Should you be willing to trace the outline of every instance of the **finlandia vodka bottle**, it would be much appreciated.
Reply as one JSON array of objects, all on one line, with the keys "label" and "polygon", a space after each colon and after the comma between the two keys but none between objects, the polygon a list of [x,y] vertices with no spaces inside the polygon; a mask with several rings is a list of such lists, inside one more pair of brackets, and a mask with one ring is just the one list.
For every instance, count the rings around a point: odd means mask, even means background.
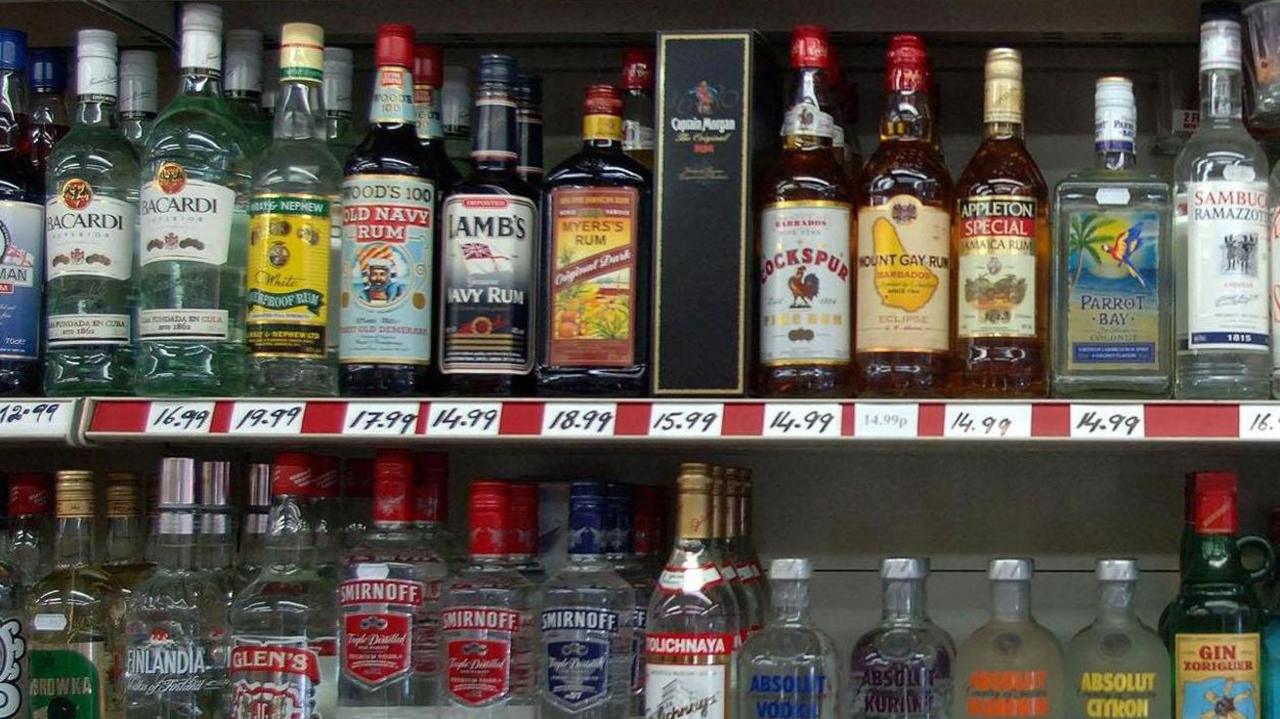
[{"label": "finlandia vodka bottle", "polygon": [[544,584],[539,596],[541,640],[539,663],[539,719],[619,719],[628,716],[631,696],[632,618],[635,594],[630,584],[615,571],[606,555],[606,515],[604,486],[596,482],[573,482],[570,493],[568,562]]},{"label": "finlandia vodka bottle", "polygon": [[771,563],[770,574],[774,598],[773,613],[766,626],[755,634],[743,645],[737,660],[740,710],[748,717],[759,719],[833,719],[839,716],[838,659],[832,640],[826,633],[815,627],[810,616],[809,581],[813,572],[808,559],[776,559]]},{"label": "finlandia vodka bottle", "polygon": [[1179,153],[1175,166],[1175,248],[1177,348],[1175,394],[1178,398],[1250,399],[1270,397],[1269,247],[1267,158],[1260,144],[1249,135],[1242,121],[1241,29],[1238,7],[1219,3],[1202,16],[1200,55],[1200,125]]}]

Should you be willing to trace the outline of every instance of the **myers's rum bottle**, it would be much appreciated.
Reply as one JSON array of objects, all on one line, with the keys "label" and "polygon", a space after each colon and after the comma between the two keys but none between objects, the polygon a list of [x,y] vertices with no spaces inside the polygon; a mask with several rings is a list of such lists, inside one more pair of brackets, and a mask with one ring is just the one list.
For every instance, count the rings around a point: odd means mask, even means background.
[{"label": "myers's rum bottle", "polygon": [[986,58],[984,106],[985,139],[961,175],[956,186],[956,209],[952,222],[953,262],[952,285],[956,294],[953,351],[954,371],[952,393],[958,396],[1044,396],[1046,392],[1049,267],[1048,187],[1024,143],[1022,62],[1020,52],[1006,48],[990,49]]},{"label": "myers's rum bottle", "polygon": [[768,396],[851,396],[854,374],[851,353],[853,322],[852,286],[854,279],[851,265],[853,230],[850,189],[843,169],[833,150],[835,100],[826,78],[829,51],[825,27],[799,26],[793,30],[791,45],[791,104],[782,122],[783,150],[779,160],[760,183],[758,235],[759,327],[757,393]]}]

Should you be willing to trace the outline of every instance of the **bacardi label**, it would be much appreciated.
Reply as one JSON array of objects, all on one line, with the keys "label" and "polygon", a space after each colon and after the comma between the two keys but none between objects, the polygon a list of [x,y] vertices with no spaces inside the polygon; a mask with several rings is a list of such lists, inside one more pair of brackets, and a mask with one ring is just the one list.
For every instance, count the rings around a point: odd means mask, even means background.
[{"label": "bacardi label", "polygon": [[[777,719],[784,717],[795,719],[824,719],[822,708],[827,696],[835,690],[828,678],[819,671],[792,671],[785,673],[771,673],[763,669],[750,675],[747,706],[742,707],[750,716],[759,719]],[[869,711],[866,716],[874,717],[880,715]],[[895,716],[908,716],[909,712],[903,712]],[[855,712],[853,716],[865,716],[859,712]]]},{"label": "bacardi label", "polygon": [[132,203],[94,193],[88,182],[77,177],[64,181],[57,195],[47,200],[45,209],[46,275],[48,281],[63,276],[87,276],[126,280],[131,276],[137,211]]},{"label": "bacardi label", "polygon": [[230,677],[231,681],[230,716],[234,719],[313,719],[319,716],[316,710],[316,692],[321,679],[321,669],[317,653],[309,648],[306,637],[242,637],[234,637],[231,653]]},{"label": "bacardi label", "polygon": [[182,703],[202,693],[207,696],[220,697],[228,684],[225,664],[219,665],[217,659],[210,654],[211,641],[203,641],[198,637],[175,635],[160,625],[148,631],[144,628],[136,634],[130,630],[130,643],[127,649],[125,672],[125,688],[130,700],[144,703],[172,700]]},{"label": "bacardi label", "polygon": [[392,579],[348,579],[339,586],[339,605],[342,611],[342,631],[340,639],[341,672],[347,677],[370,689],[375,689],[410,675],[414,669],[412,659],[415,648],[414,615],[424,598],[424,588],[421,582]]},{"label": "bacardi label", "polygon": [[446,690],[451,699],[465,706],[480,706],[496,702],[511,694],[514,684],[513,645],[520,630],[520,614],[513,610],[483,607],[448,608],[441,614],[445,649],[448,665],[446,669]]},{"label": "bacardi label", "polygon": [[1270,311],[1269,300],[1269,238],[1268,189],[1266,182],[1189,182],[1187,192],[1187,290],[1186,295],[1187,349],[1211,349],[1265,352],[1269,350]]},{"label": "bacardi label", "polygon": [[645,639],[645,719],[682,719],[690,716],[705,719],[728,719],[731,714],[729,707],[731,700],[730,687],[732,651],[737,641],[736,635],[725,633],[682,633],[650,632]]},{"label": "bacardi label", "polygon": [[114,689],[108,682],[108,678],[114,670],[111,656],[104,641],[63,643],[33,643],[30,655],[30,680],[28,688],[31,716],[41,719],[52,719],[68,716],[78,719],[105,719],[108,696]]},{"label": "bacardi label", "polygon": [[604,609],[585,607],[565,607],[545,609],[540,616],[544,653],[546,685],[542,689],[546,700],[567,712],[578,712],[607,702],[609,691],[609,669],[613,645],[620,630],[620,619],[617,613]]},{"label": "bacardi label", "polygon": [[126,314],[49,314],[46,321],[46,341],[50,349],[88,345],[124,345],[130,341],[130,317]]},{"label": "bacardi label", "polygon": [[39,355],[39,332],[43,308],[44,272],[43,207],[35,203],[8,201],[0,201],[0,242],[4,243],[0,255],[0,359],[37,359]]},{"label": "bacardi label", "polygon": [[140,338],[146,340],[195,340],[224,341],[229,337],[229,314],[227,310],[211,309],[146,309],[138,311],[138,333]]},{"label": "bacardi label", "polygon": [[327,346],[326,334],[330,301],[329,294],[331,213],[329,199],[323,196],[268,194],[255,196],[251,202],[247,275],[247,342],[252,355],[265,357],[324,358]]},{"label": "bacardi label", "polygon": [[966,714],[973,717],[1002,717],[1015,718],[1048,717],[1059,709],[1056,705],[1057,697],[1051,696],[1048,681],[1049,673],[1043,670],[992,670],[974,670],[968,677],[964,677],[963,698]]},{"label": "bacardi label", "polygon": [[0,620],[0,719],[9,719],[16,716],[24,716],[28,708],[23,691],[27,684],[27,676],[26,642],[23,635],[24,624],[21,618],[8,617]]},{"label": "bacardi label", "polygon": [[1029,196],[992,196],[969,196],[959,201],[959,233],[957,330],[960,337],[969,338],[989,337],[1030,338],[1036,335],[1036,278],[1037,198]]},{"label": "bacardi label", "polygon": [[925,205],[915,196],[897,195],[882,204],[860,209],[858,217],[857,271],[857,328],[855,334],[857,352],[946,352],[949,346],[950,306],[950,219],[947,210]]},{"label": "bacardi label", "polygon": [[1175,700],[1175,719],[1200,719],[1204,717],[1228,716],[1234,719],[1257,719],[1262,716],[1260,696],[1262,690],[1261,651],[1259,634],[1254,633],[1241,634],[1175,634],[1173,683]]},{"label": "bacardi label", "polygon": [[852,703],[851,714],[855,716],[876,717],[929,717],[947,713],[951,708],[934,703],[945,704],[951,697],[950,665],[946,662],[903,660],[887,657],[877,649],[872,648],[865,653],[856,650],[850,697]]},{"label": "bacardi label", "polygon": [[216,183],[190,178],[182,166],[174,162],[164,162],[157,169],[154,176],[143,185],[138,209],[140,263],[144,266],[157,261],[185,261],[221,266],[227,262],[231,238],[236,198],[234,189]]},{"label": "bacardi label", "polygon": [[778,201],[763,209],[760,222],[761,243],[760,272],[760,359],[767,366],[845,364],[850,357],[853,322],[851,288],[853,277],[849,263],[850,249],[851,213],[848,204],[839,201]]}]

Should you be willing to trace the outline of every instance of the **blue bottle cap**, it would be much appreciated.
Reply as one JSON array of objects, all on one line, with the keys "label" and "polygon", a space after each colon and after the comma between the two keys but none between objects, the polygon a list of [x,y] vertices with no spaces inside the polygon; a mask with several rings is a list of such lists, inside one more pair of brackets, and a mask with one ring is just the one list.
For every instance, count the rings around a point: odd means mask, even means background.
[{"label": "blue bottle cap", "polygon": [[512,56],[500,54],[485,54],[480,57],[477,73],[477,83],[495,83],[514,84],[517,74],[517,66],[516,61]]},{"label": "blue bottle cap", "polygon": [[570,511],[569,524],[570,531],[568,553],[576,555],[596,555],[606,552],[605,519],[604,513],[605,504],[602,484],[597,482],[575,481],[570,486]]},{"label": "blue bottle cap", "polygon": [[517,100],[526,104],[539,105],[542,103],[543,94],[542,89],[542,80],[539,75],[526,73],[518,73],[516,81],[516,88],[515,92]]},{"label": "blue bottle cap", "polygon": [[61,50],[43,48],[31,50],[28,66],[28,83],[31,90],[41,92],[61,93],[65,91],[67,74],[65,53]]},{"label": "blue bottle cap", "polygon": [[25,67],[26,57],[26,46],[27,36],[25,32],[14,29],[0,29],[0,70],[21,70]]}]

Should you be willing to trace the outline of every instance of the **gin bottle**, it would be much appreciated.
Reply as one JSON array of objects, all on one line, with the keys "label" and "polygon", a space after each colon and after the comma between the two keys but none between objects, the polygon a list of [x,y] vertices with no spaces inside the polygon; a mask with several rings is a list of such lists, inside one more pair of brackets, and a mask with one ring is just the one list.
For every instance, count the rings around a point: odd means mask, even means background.
[{"label": "gin bottle", "polygon": [[[231,113],[242,125],[249,137],[251,145],[249,156],[252,161],[271,144],[273,136],[272,120],[263,109],[263,35],[260,31],[251,29],[235,29],[226,32],[226,66],[224,86],[224,95]],[[269,66],[266,71],[273,73],[277,71],[277,67]]]},{"label": "gin bottle", "polygon": [[1177,343],[1175,396],[1179,398],[1259,399],[1270,397],[1269,245],[1267,159],[1261,145],[1249,135],[1242,121],[1241,25],[1237,4],[1209,2],[1202,6],[1200,58],[1200,126],[1179,152],[1174,171],[1174,236]]},{"label": "gin bottle", "polygon": [[929,560],[925,558],[886,558],[881,563],[880,575],[883,581],[882,620],[877,627],[862,635],[855,643],[851,657],[851,679],[849,689],[849,713],[855,719],[919,718],[944,719],[950,716],[953,690],[952,674],[956,650],[951,636],[931,620],[926,611],[926,583],[929,572]]},{"label": "gin bottle", "polygon": [[1058,311],[1053,332],[1053,390],[1057,396],[1168,396],[1171,383],[1172,270],[1169,217],[1170,193],[1168,184],[1156,176],[1136,170],[1136,111],[1131,80],[1121,77],[1104,77],[1097,80],[1095,95],[1095,166],[1068,176],[1056,188],[1053,271],[1054,305]]},{"label": "gin bottle", "polygon": [[541,641],[539,664],[540,719],[620,719],[629,715],[632,659],[632,620],[635,596],[632,586],[616,572],[606,554],[608,539],[604,487],[598,482],[573,482],[570,489],[568,562],[544,584],[539,594]]},{"label": "gin bottle", "polygon": [[992,615],[990,620],[971,635],[959,648],[956,661],[953,718],[958,719],[979,719],[996,716],[1018,719],[1055,719],[1065,716],[1062,706],[1063,660],[1060,646],[1053,634],[1035,621],[1031,614],[1031,583],[1034,563],[1028,559],[995,559],[990,562],[988,572],[992,593]]},{"label": "gin bottle", "polygon": [[1086,719],[1109,719],[1120,717],[1160,719],[1171,715],[1170,662],[1168,653],[1159,637],[1137,617],[1134,598],[1139,574],[1137,560],[1107,559],[1098,561],[1096,574],[1102,588],[1097,618],[1071,640],[1066,653],[1065,716]]},{"label": "gin bottle", "polygon": [[327,130],[322,98],[323,72],[323,29],[307,22],[283,25],[278,109],[274,121],[274,140],[255,163],[250,215],[247,284],[247,329],[249,390],[256,395],[335,395],[337,388],[336,365],[328,350],[333,297],[330,275],[332,219],[338,199],[343,170],[326,146]]},{"label": "gin bottle", "polygon": [[[811,563],[806,559],[774,559],[770,566],[770,575],[775,599],[772,616],[767,625],[744,643],[737,660],[739,708],[746,716],[758,719],[789,717],[796,719],[833,719],[844,715],[839,711],[838,662],[835,647],[830,637],[814,625],[810,615],[809,583],[812,575]],[[722,716],[729,717],[730,711],[724,711]]]},{"label": "gin bottle", "polygon": [[184,6],[180,92],[155,121],[147,138],[143,153],[139,248],[141,268],[136,392],[146,395],[235,396],[244,387],[244,298],[249,184],[248,137],[230,113],[221,93],[221,8],[194,2]]},{"label": "gin bottle", "polygon": [[139,156],[143,153],[145,137],[157,115],[157,80],[156,53],[144,50],[129,50],[120,53],[119,64],[119,119],[120,131]]}]

